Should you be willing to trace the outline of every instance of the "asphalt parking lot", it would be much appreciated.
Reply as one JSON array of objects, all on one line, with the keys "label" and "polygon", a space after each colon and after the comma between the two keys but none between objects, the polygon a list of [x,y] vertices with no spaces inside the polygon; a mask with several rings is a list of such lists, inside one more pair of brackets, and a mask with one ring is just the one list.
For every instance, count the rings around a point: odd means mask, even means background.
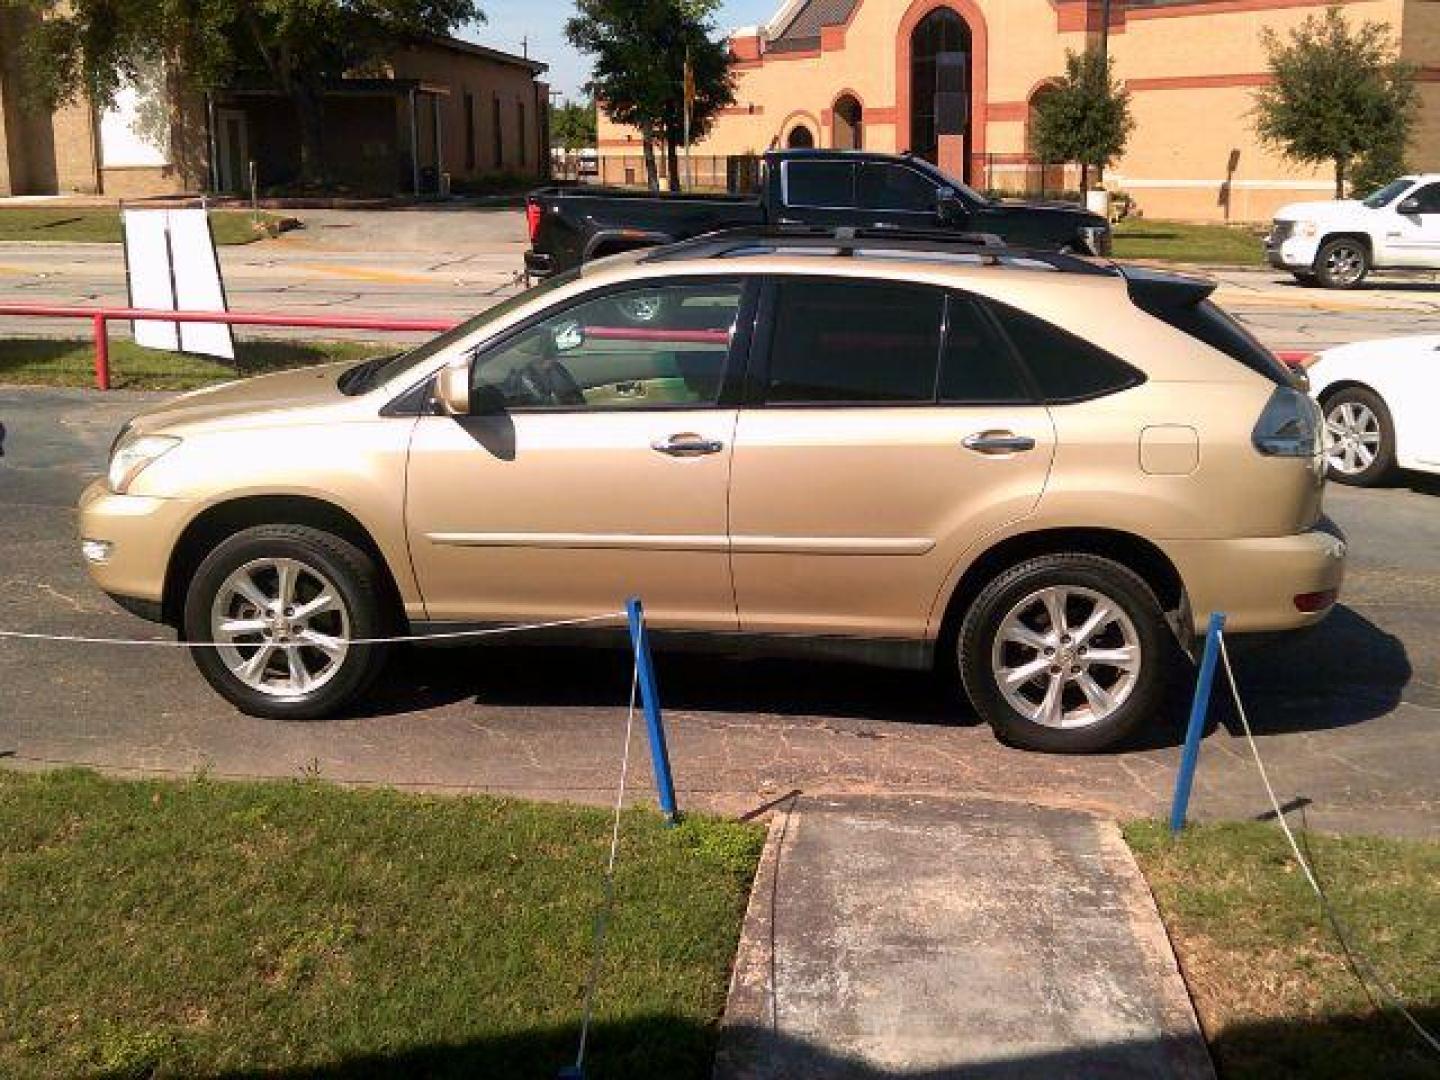
[{"label": "asphalt parking lot", "polygon": [[[0,754],[21,767],[76,762],[122,771],[229,776],[318,776],[350,782],[603,800],[615,783],[630,669],[623,653],[508,644],[399,652],[367,714],[323,722],[287,724],[241,717],[208,690],[182,651],[0,641]],[[1139,743],[1122,751],[1083,758],[1050,757],[1006,749],[936,682],[906,674],[837,665],[678,655],[660,657],[660,677],[681,804],[741,814],[790,793],[965,793],[1089,807],[1123,815],[1163,813],[1172,787],[1186,702],[1184,690]],[[1343,605],[1318,629],[1303,636],[1236,647],[1242,685],[1278,790],[1320,828],[1419,835],[1440,830],[1440,483],[1412,475],[1384,491],[1331,488],[1327,506],[1350,537],[1352,558]],[[147,638],[164,634],[119,610],[89,584],[75,547],[73,503],[82,485],[101,470],[109,441],[121,421],[144,404],[142,395],[0,389],[0,421],[8,431],[0,464],[0,628]],[[1222,707],[1205,743],[1193,810],[1200,816],[1255,817],[1266,805],[1234,718]]]}]

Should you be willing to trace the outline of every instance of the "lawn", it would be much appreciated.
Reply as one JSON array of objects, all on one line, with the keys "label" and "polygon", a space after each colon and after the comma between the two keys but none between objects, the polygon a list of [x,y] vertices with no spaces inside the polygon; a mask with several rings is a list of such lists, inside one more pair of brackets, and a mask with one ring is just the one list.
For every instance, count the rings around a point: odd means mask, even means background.
[{"label": "lawn", "polygon": [[1262,242],[1266,230],[1258,226],[1175,222],[1143,219],[1121,221],[1115,228],[1113,256],[1118,259],[1142,259],[1206,265],[1256,266],[1265,265]]},{"label": "lawn", "polygon": [[[1440,1064],[1396,1013],[1378,1013],[1347,967],[1344,955],[1277,826],[1247,823],[1190,826],[1174,844],[1159,822],[1129,824],[1124,831],[1156,896],[1223,1080],[1286,1076],[1419,1078],[1440,1076]],[[1440,842],[1306,835],[1302,842],[1333,906],[1353,934],[1353,943],[1382,972],[1410,1009],[1433,1034],[1440,1026]]]},{"label": "lawn", "polygon": [[[334,361],[357,361],[400,349],[396,345],[332,342],[239,342],[235,367],[206,358],[145,349],[124,341],[112,341],[109,348],[113,388],[151,390],[188,390],[247,375]],[[92,341],[0,338],[0,384],[88,387],[94,386],[94,349]]]},{"label": "lawn", "polygon": [[[81,242],[120,242],[123,236],[118,209],[57,207],[21,207],[0,209],[0,241]],[[259,217],[261,227],[257,229],[250,211],[211,211],[210,219],[217,245],[245,244],[270,236],[281,220],[274,215],[261,213]]]},{"label": "lawn", "polygon": [[[119,781],[73,770],[35,775],[0,770],[0,1073],[9,1078],[100,1076],[111,1078],[302,1076],[550,1077],[573,1059],[610,827],[607,811],[479,797],[436,797],[343,789],[315,779],[263,783]],[[708,1078],[730,965],[763,832],[755,826],[696,817],[670,830],[651,811],[633,810],[625,816],[616,901],[591,1038],[590,1077]]]}]

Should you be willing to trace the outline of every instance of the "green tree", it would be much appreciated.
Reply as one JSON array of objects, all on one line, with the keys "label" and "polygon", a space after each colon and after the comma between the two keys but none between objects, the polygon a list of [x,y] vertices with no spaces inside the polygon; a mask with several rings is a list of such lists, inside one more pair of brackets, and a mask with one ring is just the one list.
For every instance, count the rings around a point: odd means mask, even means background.
[{"label": "green tree", "polygon": [[597,127],[596,108],[593,99],[582,102],[566,101],[557,106],[552,106],[550,126],[552,146],[570,152],[595,146],[597,137]]},{"label": "green tree", "polygon": [[684,70],[687,54],[694,72],[695,92],[690,138],[704,138],[720,109],[734,103],[734,79],[727,41],[715,39],[714,17],[721,0],[576,0],[577,14],[566,23],[566,36],[575,47],[593,58],[593,76],[589,88],[613,120],[640,130],[648,181],[652,190],[658,190],[658,171],[654,156],[657,142],[667,149],[671,190],[679,189],[679,151],[684,143]]},{"label": "green tree", "polygon": [[1032,149],[1045,162],[1079,162],[1082,167],[1082,190],[1088,189],[1091,168],[1103,169],[1122,154],[1135,123],[1130,110],[1130,94],[1114,81],[1112,62],[1095,49],[1079,53],[1067,49],[1065,74],[1050,85],[1051,89],[1037,100],[1031,127]]},{"label": "green tree", "polygon": [[1387,24],[1366,21],[1353,31],[1337,7],[1328,9],[1324,16],[1310,16],[1283,41],[1272,29],[1263,32],[1272,82],[1257,92],[1252,119],[1259,138],[1296,162],[1333,165],[1336,198],[1343,198],[1352,161],[1369,161],[1373,170],[1402,161],[1416,108],[1415,69],[1399,60],[1395,41]]},{"label": "green tree", "polygon": [[37,15],[24,46],[32,90],[39,102],[50,108],[84,93],[102,106],[112,103],[118,88],[161,63],[177,84],[196,91],[216,90],[237,77],[257,81],[291,99],[301,135],[301,182],[317,185],[325,181],[323,92],[327,81],[373,66],[400,41],[450,33],[461,24],[484,19],[474,0],[182,0],[0,0],[0,5],[25,8]]}]

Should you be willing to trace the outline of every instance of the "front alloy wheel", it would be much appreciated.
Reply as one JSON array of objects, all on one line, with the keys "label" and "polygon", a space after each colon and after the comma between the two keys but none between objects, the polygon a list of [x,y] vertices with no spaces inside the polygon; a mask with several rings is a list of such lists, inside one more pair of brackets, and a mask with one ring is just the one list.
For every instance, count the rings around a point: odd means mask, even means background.
[{"label": "front alloy wheel", "polygon": [[1391,418],[1383,401],[1375,393],[1360,387],[1348,387],[1326,398],[1323,407],[1325,416],[1324,439],[1326,461],[1330,478],[1340,483],[1357,486],[1369,486],[1381,482],[1394,466],[1395,443]]},{"label": "front alloy wheel", "polygon": [[1323,287],[1345,289],[1353,288],[1363,281],[1369,270],[1369,252],[1361,241],[1350,238],[1342,238],[1330,241],[1323,245],[1317,255],[1314,270],[1317,279]]},{"label": "front alloy wheel", "polygon": [[387,594],[372,556],[342,537],[310,527],[294,525],[263,525],[242,530],[222,542],[200,563],[187,589],[184,616],[184,637],[198,643],[191,653],[196,665],[213,688],[247,714],[274,718],[309,719],[332,713],[361,696],[379,672],[384,658],[385,646],[356,643],[388,635],[392,623],[380,598]]},{"label": "front alloy wheel", "polygon": [[1086,553],[1057,553],[1022,562],[990,582],[973,601],[960,624],[957,655],[964,686],[975,708],[1004,741],[1024,748],[1060,752],[1085,752],[1112,746],[1153,715],[1160,703],[1174,650],[1161,608],[1148,584],[1130,569],[1110,559]]}]

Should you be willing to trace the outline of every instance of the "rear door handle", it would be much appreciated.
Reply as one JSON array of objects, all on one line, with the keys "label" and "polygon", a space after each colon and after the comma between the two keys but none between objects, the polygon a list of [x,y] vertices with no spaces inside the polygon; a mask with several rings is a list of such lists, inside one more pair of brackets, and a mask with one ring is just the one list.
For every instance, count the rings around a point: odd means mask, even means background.
[{"label": "rear door handle", "polygon": [[993,455],[1011,454],[1028,451],[1034,449],[1036,442],[1034,438],[1015,434],[1009,431],[985,431],[969,435],[962,440],[962,444],[965,448],[982,454]]},{"label": "rear door handle", "polygon": [[651,450],[674,457],[695,457],[719,453],[723,448],[723,443],[718,440],[707,439],[699,435],[691,433],[684,433],[671,436],[663,440],[657,440],[651,443]]}]

